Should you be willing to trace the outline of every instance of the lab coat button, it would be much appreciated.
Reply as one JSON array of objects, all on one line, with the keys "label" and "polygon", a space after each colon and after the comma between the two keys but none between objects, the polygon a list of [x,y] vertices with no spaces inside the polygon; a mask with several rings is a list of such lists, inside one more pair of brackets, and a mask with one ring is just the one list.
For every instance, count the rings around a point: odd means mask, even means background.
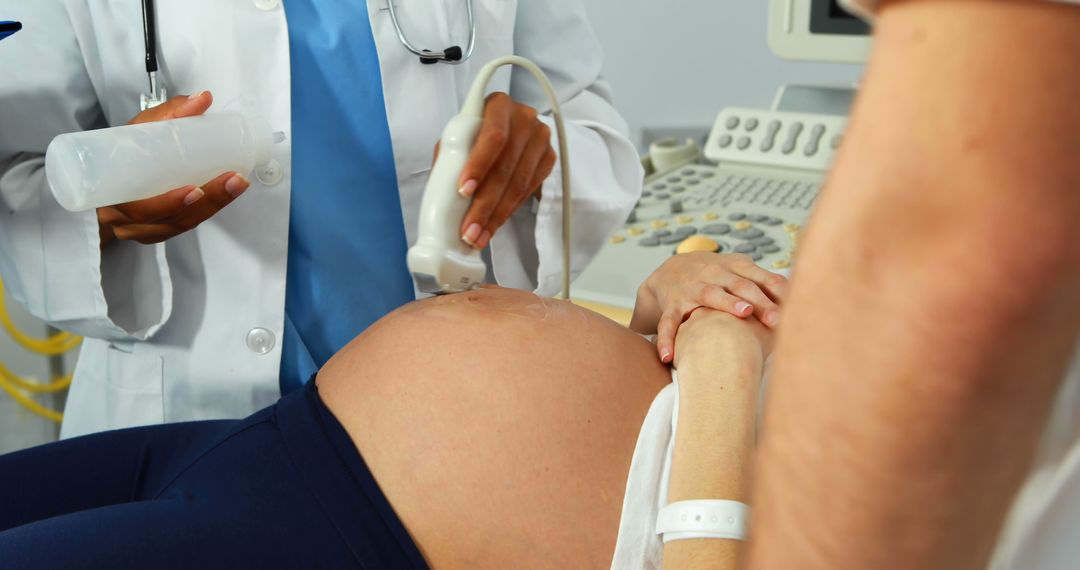
[{"label": "lab coat button", "polygon": [[256,169],[256,176],[260,183],[266,186],[272,186],[277,184],[283,179],[283,169],[280,163],[276,159],[272,159],[264,165]]},{"label": "lab coat button", "polygon": [[254,3],[257,8],[264,11],[270,11],[276,9],[280,4],[280,0],[254,0]]},{"label": "lab coat button", "polygon": [[254,328],[248,334],[246,340],[247,347],[253,352],[257,354],[267,354],[274,348],[275,342],[275,337],[273,333],[266,329],[262,328]]}]

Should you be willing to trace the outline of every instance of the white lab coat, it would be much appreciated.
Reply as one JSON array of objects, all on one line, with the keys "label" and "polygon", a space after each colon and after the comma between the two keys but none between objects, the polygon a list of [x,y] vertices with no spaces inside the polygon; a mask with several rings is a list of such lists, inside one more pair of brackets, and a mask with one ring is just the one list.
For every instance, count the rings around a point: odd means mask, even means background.
[{"label": "white lab coat", "polygon": [[[138,112],[139,94],[147,90],[140,3],[120,0],[0,0],[0,13],[21,20],[26,28],[0,48],[0,68],[7,77],[0,87],[0,272],[12,296],[38,318],[87,337],[76,368],[62,433],[65,437],[133,425],[243,416],[276,401],[284,311],[290,195],[290,137],[273,149],[278,172],[261,172],[245,195],[195,230],[156,246],[119,242],[100,252],[96,214],[62,211],[47,189],[42,155],[53,136],[66,132],[124,124]],[[475,54],[464,66],[424,66],[399,43],[382,0],[370,0],[367,9],[377,46],[408,241],[414,242],[419,202],[441,128],[457,112],[476,70],[495,57],[516,52],[537,62],[554,81],[568,122],[574,201],[573,267],[579,272],[627,215],[640,193],[641,173],[635,148],[600,76],[602,55],[579,0],[475,0],[477,29]],[[279,0],[157,0],[160,60],[170,95],[212,90],[219,105],[241,96],[252,99],[273,128],[290,135],[290,58],[285,12]],[[495,237],[490,250],[494,275],[501,284],[552,294],[559,290],[561,254],[561,191],[558,168],[545,185],[540,203],[517,213]],[[398,0],[400,20],[413,41],[433,46],[464,45],[468,31],[464,2]],[[530,75],[504,70],[491,86],[540,109],[548,106]],[[364,294],[364,275],[356,275],[357,294]],[[356,239],[364,239],[364,228],[357,228]]]}]

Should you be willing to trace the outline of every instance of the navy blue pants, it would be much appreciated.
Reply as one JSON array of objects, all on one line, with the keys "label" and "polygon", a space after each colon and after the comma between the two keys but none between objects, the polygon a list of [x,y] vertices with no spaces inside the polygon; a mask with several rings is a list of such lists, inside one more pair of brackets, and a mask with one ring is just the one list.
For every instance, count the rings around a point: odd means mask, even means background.
[{"label": "navy blue pants", "polygon": [[309,568],[416,569],[428,567],[342,426],[320,400],[314,380],[305,388],[283,398],[279,403],[244,420],[187,423],[116,431],[64,441],[0,457],[0,569],[74,569]]}]

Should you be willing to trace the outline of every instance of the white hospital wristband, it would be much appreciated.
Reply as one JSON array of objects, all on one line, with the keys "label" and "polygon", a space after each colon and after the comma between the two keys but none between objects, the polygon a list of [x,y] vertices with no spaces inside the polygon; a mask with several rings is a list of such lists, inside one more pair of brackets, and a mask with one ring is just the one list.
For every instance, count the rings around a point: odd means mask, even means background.
[{"label": "white hospital wristband", "polygon": [[742,502],[726,500],[689,500],[669,504],[662,509],[657,517],[656,533],[662,535],[664,543],[675,540],[698,539],[719,539],[746,540],[749,511],[749,506]]}]

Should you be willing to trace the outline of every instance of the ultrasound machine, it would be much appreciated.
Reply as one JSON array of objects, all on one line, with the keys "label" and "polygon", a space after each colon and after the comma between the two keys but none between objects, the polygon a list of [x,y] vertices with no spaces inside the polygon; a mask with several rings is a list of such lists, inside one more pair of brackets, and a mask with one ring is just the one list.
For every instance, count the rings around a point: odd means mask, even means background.
[{"label": "ultrasound machine", "polygon": [[[730,107],[720,110],[702,150],[667,139],[650,146],[650,155],[643,159],[647,173],[642,197],[624,224],[574,283],[574,302],[628,324],[639,284],[671,255],[692,251],[745,253],[763,267],[786,275],[796,259],[800,235],[814,205],[823,180],[842,141],[855,88],[830,86],[782,85],[769,109]],[[770,0],[768,34],[770,49],[781,58],[826,62],[865,62],[870,47],[869,25],[844,11],[835,0]]]}]

